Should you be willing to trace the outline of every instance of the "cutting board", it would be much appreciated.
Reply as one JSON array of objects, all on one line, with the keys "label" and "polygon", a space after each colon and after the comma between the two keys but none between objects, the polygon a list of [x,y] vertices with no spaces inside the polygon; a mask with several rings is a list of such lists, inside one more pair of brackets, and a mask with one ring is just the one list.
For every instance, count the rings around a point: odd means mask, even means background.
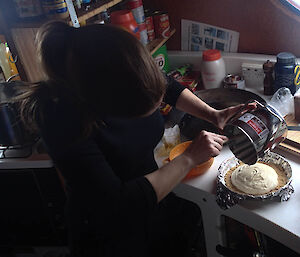
[{"label": "cutting board", "polygon": [[[299,157],[300,157],[300,131],[293,131],[289,130],[286,138],[278,147],[279,148],[283,150],[287,151]],[[299,122],[296,121],[293,116],[289,115],[284,118],[289,126],[295,126],[299,125]]]}]

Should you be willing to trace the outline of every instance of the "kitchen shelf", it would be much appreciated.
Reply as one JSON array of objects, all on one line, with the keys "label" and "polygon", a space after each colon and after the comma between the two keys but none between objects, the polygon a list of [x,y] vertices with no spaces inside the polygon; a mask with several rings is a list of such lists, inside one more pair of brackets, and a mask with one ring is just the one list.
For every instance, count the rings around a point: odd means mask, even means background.
[{"label": "kitchen shelf", "polygon": [[152,41],[151,42],[147,44],[147,48],[150,52],[152,56],[163,44],[165,44],[168,39],[172,36],[173,36],[176,31],[176,29],[172,29],[170,32],[170,36],[167,38],[157,38]]},{"label": "kitchen shelf", "polygon": [[[109,8],[114,6],[123,1],[124,0],[103,0],[99,1],[95,3],[90,4],[92,5],[91,6],[88,11],[84,10],[83,8],[79,9],[76,8],[77,17],[79,22],[82,22],[93,17],[97,15],[101,12],[104,11]],[[16,28],[37,28],[41,26],[44,23],[51,20],[56,20],[53,18],[54,19],[47,18],[43,16],[43,17],[35,19],[36,20],[27,20],[19,21],[14,23],[9,27]],[[69,17],[66,19],[56,19],[59,20],[66,21],[71,25],[73,24],[72,23]]]},{"label": "kitchen shelf", "polygon": [[76,9],[79,22],[85,21],[86,20],[94,16],[99,14],[100,12],[104,11],[109,8],[123,1],[121,0],[113,0],[109,1],[105,0],[107,1],[102,1],[92,4],[91,5],[90,9],[87,11],[83,10],[83,8],[77,10]]}]

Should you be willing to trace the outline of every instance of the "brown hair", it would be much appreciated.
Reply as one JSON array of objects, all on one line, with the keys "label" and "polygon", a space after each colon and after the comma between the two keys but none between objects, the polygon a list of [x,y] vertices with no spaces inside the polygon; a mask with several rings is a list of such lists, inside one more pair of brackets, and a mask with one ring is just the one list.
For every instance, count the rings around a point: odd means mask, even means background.
[{"label": "brown hair", "polygon": [[29,87],[22,105],[22,113],[26,120],[32,121],[39,109],[41,101],[36,101],[42,91],[49,87],[52,92],[58,92],[63,87],[70,91],[80,109],[85,111],[83,123],[87,126],[94,122],[96,116],[107,115],[126,117],[134,117],[146,113],[156,105],[165,92],[166,82],[164,77],[146,48],[130,33],[118,27],[110,25],[90,25],[78,28],[74,28],[62,22],[56,22],[45,23],[39,30],[36,38],[38,55],[47,78],[46,82],[36,84]]}]

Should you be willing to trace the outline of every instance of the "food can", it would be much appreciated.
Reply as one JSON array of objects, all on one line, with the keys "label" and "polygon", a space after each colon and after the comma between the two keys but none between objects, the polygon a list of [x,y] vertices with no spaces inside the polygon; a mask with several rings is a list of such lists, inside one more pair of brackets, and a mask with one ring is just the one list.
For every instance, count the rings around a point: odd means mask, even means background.
[{"label": "food can", "polygon": [[27,1],[21,0],[14,0],[14,2],[17,14],[18,14],[19,18],[30,18],[40,16],[43,14],[42,8],[39,0],[25,0]]},{"label": "food can", "polygon": [[142,0],[129,0],[127,3],[127,8],[132,12],[135,19],[138,24],[144,23],[145,21],[145,16],[144,11],[143,4]]},{"label": "food can", "polygon": [[57,18],[64,19],[70,16],[69,15],[69,14],[67,5],[65,0],[42,0],[42,4],[46,14],[49,18]]},{"label": "food can", "polygon": [[140,36],[140,40],[144,45],[148,44],[149,41],[148,40],[147,30],[146,23],[141,23],[143,24],[138,24]]},{"label": "food can", "polygon": [[244,79],[240,76],[236,75],[232,75],[230,74],[226,76],[223,81],[223,87],[226,88],[230,88],[245,89],[245,83]]},{"label": "food can", "polygon": [[155,33],[154,28],[153,17],[151,16],[147,16],[145,19],[147,31],[148,36],[148,40],[151,41],[155,39]]},{"label": "food can", "polygon": [[157,11],[153,13],[153,18],[155,33],[156,37],[160,37],[167,38],[170,36],[170,30],[169,17],[167,13],[159,11]]}]

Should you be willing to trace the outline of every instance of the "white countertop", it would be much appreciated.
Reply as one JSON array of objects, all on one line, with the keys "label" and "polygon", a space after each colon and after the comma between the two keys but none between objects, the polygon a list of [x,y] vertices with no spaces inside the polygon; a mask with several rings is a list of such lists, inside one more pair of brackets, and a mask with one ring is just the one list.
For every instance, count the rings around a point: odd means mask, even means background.
[{"label": "white countertop", "polygon": [[[216,203],[216,184],[219,165],[224,161],[234,156],[227,146],[222,149],[220,156],[215,157],[213,164],[205,174],[185,181],[174,191],[183,197],[199,203],[202,212],[209,212],[204,216],[204,222],[210,223],[210,230],[215,223],[216,228],[219,226],[215,222],[205,221],[205,219],[215,219],[216,215],[219,216],[224,215],[232,218],[257,230],[265,234],[282,243],[296,252],[300,253],[300,158],[294,156],[290,154],[275,149],[275,151],[286,159],[291,165],[293,174],[291,183],[295,191],[291,196],[289,200],[284,202],[280,202],[279,198],[264,201],[254,200],[246,200],[226,210],[222,210]],[[202,200],[206,200],[204,204]]]},{"label": "white countertop", "polygon": [[[183,197],[194,201],[198,203],[204,216],[204,222],[216,227],[216,229],[220,227],[217,221],[210,221],[219,216],[224,215],[230,217],[259,231],[282,243],[296,252],[300,253],[300,156],[296,156],[290,153],[275,148],[274,151],[284,157],[290,164],[292,168],[292,185],[295,191],[291,196],[289,200],[284,202],[280,202],[279,198],[264,201],[254,200],[246,200],[237,205],[232,207],[227,210],[223,210],[216,204],[216,185],[218,169],[222,162],[234,156],[228,146],[224,146],[220,154],[216,157],[213,164],[205,174],[185,181],[174,190]],[[271,97],[265,96],[262,93],[255,90],[250,90],[262,97],[268,102]],[[208,256],[217,256],[213,249],[208,250]],[[211,237],[207,237],[206,242],[213,237],[217,237],[217,234],[212,233]],[[214,243],[207,247],[214,248]]]}]

